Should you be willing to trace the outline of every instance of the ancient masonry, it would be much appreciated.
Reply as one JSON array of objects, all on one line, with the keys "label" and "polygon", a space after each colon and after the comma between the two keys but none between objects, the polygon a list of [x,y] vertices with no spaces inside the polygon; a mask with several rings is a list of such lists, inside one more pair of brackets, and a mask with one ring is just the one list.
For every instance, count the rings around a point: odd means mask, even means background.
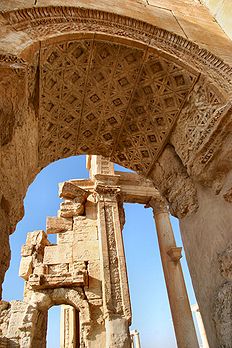
[{"label": "ancient masonry", "polygon": [[[123,202],[141,203],[153,208],[164,272],[178,345],[178,347],[198,348],[198,345],[180,264],[181,248],[176,247],[166,205],[150,181],[134,173],[114,172],[113,164],[100,156],[88,156],[86,162],[91,175],[89,179],[68,181],[61,184],[59,192],[62,201],[57,217],[48,217],[46,231],[36,231],[28,233],[26,243],[22,248],[22,258],[20,268],[20,276],[25,279],[24,301],[2,302],[0,309],[0,347],[46,348],[47,321],[48,309],[54,305],[61,304],[61,337],[60,348],[97,348],[101,347],[112,348],[128,348],[132,345],[129,329],[131,321],[131,309],[122,234],[124,222]],[[50,244],[47,234],[57,234],[57,244]],[[139,340],[136,330],[136,339]]]}]

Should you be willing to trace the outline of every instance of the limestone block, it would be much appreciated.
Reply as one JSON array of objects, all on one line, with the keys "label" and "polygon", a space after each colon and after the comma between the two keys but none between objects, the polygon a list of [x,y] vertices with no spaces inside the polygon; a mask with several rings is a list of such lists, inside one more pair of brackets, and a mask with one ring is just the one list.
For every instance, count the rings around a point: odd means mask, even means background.
[{"label": "limestone block", "polygon": [[66,231],[68,232],[59,233],[57,236],[57,244],[59,244],[72,243],[73,241],[74,232],[72,231]]},{"label": "limestone block", "polygon": [[30,285],[30,286],[35,287],[37,287],[41,285],[42,279],[41,275],[35,274],[31,274],[28,280]]},{"label": "limestone block", "polygon": [[19,272],[19,276],[26,280],[28,280],[29,276],[32,272],[32,256],[25,256],[27,257],[22,257],[20,264]]},{"label": "limestone block", "polygon": [[98,240],[98,235],[97,224],[95,220],[85,219],[80,219],[80,217],[76,217],[78,218],[74,218],[74,222],[73,226],[74,236],[73,234],[74,241],[83,241],[94,240]]},{"label": "limestone block", "polygon": [[73,260],[77,260],[79,261],[83,260],[84,261],[95,260],[99,259],[99,246],[97,241],[79,241],[73,243]]},{"label": "limestone block", "polygon": [[82,215],[84,212],[84,205],[81,203],[76,203],[72,201],[64,201],[66,202],[62,202],[60,206],[59,216],[62,217],[66,218],[70,218],[74,216]]},{"label": "limestone block", "polygon": [[93,199],[92,195],[91,197],[88,197],[88,199],[85,205],[85,213],[86,217],[90,219],[95,220],[97,219],[97,210],[96,203],[92,201]]},{"label": "limestone block", "polygon": [[19,338],[20,336],[20,332],[19,328],[23,326],[23,322],[24,316],[28,309],[29,305],[23,302],[19,301],[12,301],[11,304],[10,318],[8,328],[7,337],[10,338]]},{"label": "limestone block", "polygon": [[46,229],[48,234],[54,234],[70,230],[72,230],[72,219],[65,218],[61,217],[48,217],[46,223]]},{"label": "limestone block", "polygon": [[48,268],[48,273],[51,274],[64,274],[69,272],[69,264],[67,263],[59,263],[61,264],[49,265]]},{"label": "limestone block", "polygon": [[125,348],[129,348],[131,347],[131,343],[129,331],[129,325],[127,320],[123,318],[117,318],[110,320],[106,320],[105,324],[106,328],[107,335],[106,338],[106,347],[116,348],[121,347]]},{"label": "limestone block", "polygon": [[21,249],[21,256],[31,256],[33,251],[33,245],[29,245],[25,244],[27,245],[23,245]]},{"label": "limestone block", "polygon": [[63,198],[74,199],[75,197],[76,201],[76,202],[83,203],[87,198],[89,194],[88,192],[82,189],[76,185],[71,182],[65,182],[60,184],[59,185],[59,196]]},{"label": "limestone block", "polygon": [[85,262],[81,261],[74,261],[70,266],[70,272],[76,273],[86,271],[87,269],[87,264]]},{"label": "limestone block", "polygon": [[72,262],[72,245],[67,243],[67,244],[58,245],[50,246],[45,247],[44,256],[44,264],[53,265],[61,263],[68,263]]},{"label": "limestone block", "polygon": [[47,265],[39,264],[35,267],[34,268],[33,273],[43,275],[43,274],[47,274],[48,269]]},{"label": "limestone block", "polygon": [[36,231],[27,233],[27,235],[26,244],[31,245],[36,245],[40,244],[49,245],[50,243],[47,238],[47,237],[46,233],[42,230],[38,230]]}]

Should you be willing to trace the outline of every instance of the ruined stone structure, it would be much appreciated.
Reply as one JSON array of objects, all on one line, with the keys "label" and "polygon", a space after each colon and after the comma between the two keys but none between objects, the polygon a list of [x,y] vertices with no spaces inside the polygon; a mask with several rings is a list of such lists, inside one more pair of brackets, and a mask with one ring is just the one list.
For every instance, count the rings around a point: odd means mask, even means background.
[{"label": "ruined stone structure", "polygon": [[[26,243],[22,248],[22,257],[19,274],[26,281],[23,301],[5,303],[0,312],[0,343],[5,347],[46,348],[46,338],[48,309],[53,305],[62,304],[61,315],[61,331],[60,348],[96,348],[100,347],[113,348],[129,348],[133,342],[140,348],[139,336],[135,330],[133,340],[128,328],[131,322],[131,310],[125,258],[122,237],[122,230],[125,220],[123,206],[123,202],[141,203],[153,208],[156,224],[163,267],[178,346],[182,348],[189,346],[197,348],[198,344],[180,263],[181,248],[176,247],[166,204],[150,181],[146,180],[134,173],[114,172],[113,164],[100,156],[89,156],[87,162],[91,177],[86,180],[73,180],[60,184],[60,197],[64,199],[60,206],[58,217],[47,217],[46,231],[37,231],[28,233]],[[57,244],[51,244],[47,238],[49,234],[57,234]]]},{"label": "ruined stone structure", "polygon": [[[29,185],[41,169],[51,162],[64,157],[85,153],[102,155],[151,179],[156,187],[168,203],[171,213],[180,219],[181,231],[194,288],[211,348],[231,348],[232,336],[231,303],[231,269],[228,265],[230,252],[232,217],[231,211],[232,193],[231,128],[232,62],[230,32],[222,14],[226,12],[230,18],[230,6],[224,7],[229,1],[167,0],[88,1],[58,0],[2,0],[0,6],[0,199],[0,231],[1,235],[0,278],[2,282],[10,261],[9,236],[23,215],[23,199]],[[213,15],[222,23],[220,28]]]}]

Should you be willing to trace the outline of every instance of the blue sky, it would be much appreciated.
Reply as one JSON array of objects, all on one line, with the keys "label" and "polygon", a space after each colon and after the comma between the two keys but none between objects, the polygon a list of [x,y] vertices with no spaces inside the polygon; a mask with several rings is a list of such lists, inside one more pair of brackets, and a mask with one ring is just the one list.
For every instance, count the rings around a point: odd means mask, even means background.
[{"label": "blue sky", "polygon": [[[137,329],[140,333],[142,348],[177,348],[162,269],[155,227],[151,209],[144,209],[143,205],[133,204],[125,204],[126,222],[123,233],[132,306],[133,320],[131,329]],[[45,228],[47,216],[56,216],[59,208],[60,200],[58,196],[58,183],[72,179],[89,177],[85,165],[85,156],[78,156],[54,162],[41,171],[29,188],[24,201],[25,207],[25,216],[18,224],[15,232],[10,238],[12,254],[11,266],[7,273],[3,287],[3,299],[9,301],[23,298],[24,281],[18,275],[21,247],[25,242],[27,233],[36,230]],[[53,307],[49,312],[49,323],[47,348],[59,348],[59,318],[58,314],[59,308]],[[193,291],[191,282],[186,263],[185,256],[182,257],[182,263],[191,305],[196,302]],[[182,245],[177,219],[171,218],[178,247]],[[118,165],[115,170],[123,170]]]}]

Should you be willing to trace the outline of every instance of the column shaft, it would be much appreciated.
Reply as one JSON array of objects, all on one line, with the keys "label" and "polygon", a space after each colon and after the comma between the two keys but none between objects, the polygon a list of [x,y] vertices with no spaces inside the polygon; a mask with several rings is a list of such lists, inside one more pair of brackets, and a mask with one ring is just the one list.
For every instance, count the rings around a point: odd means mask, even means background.
[{"label": "column shaft", "polygon": [[199,346],[197,338],[186,288],[182,271],[180,260],[181,255],[180,252],[180,248],[176,248],[175,240],[168,212],[156,212],[154,209],[154,215],[156,226],[161,257],[170,305],[178,348],[199,348]]}]

